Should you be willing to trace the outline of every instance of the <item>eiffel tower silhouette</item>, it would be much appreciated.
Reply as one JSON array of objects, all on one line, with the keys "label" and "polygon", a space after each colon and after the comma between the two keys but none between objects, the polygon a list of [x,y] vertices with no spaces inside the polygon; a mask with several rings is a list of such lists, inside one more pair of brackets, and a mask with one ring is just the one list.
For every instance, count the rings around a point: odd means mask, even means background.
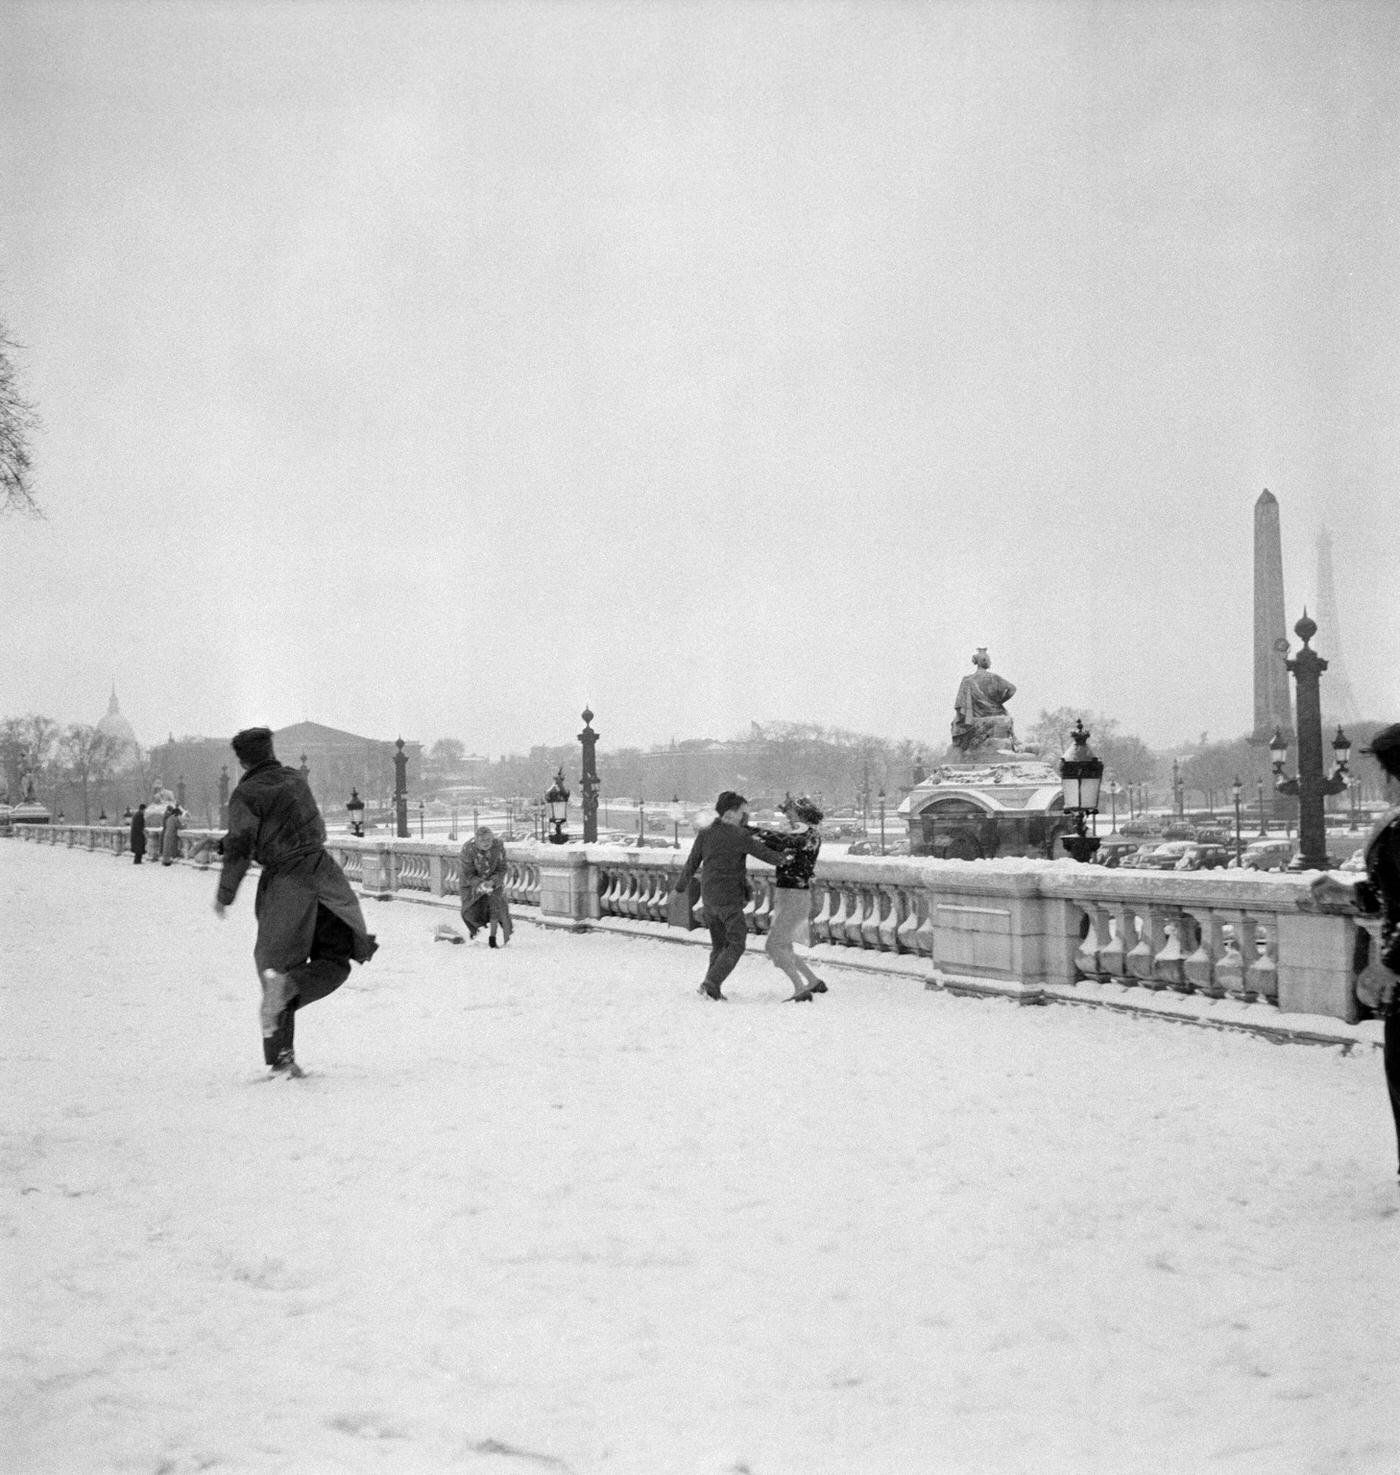
[{"label": "eiffel tower silhouette", "polygon": [[1329,531],[1323,525],[1316,538],[1317,574],[1316,647],[1329,664],[1322,690],[1325,712],[1342,723],[1350,725],[1359,721],[1361,717],[1345,661],[1338,615],[1333,571],[1332,542]]}]

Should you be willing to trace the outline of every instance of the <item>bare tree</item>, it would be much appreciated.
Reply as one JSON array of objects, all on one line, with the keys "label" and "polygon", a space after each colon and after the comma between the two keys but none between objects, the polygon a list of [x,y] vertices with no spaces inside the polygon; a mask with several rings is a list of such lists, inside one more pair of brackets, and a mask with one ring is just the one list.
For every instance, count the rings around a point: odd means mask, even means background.
[{"label": "bare tree", "polygon": [[21,512],[34,516],[43,516],[33,494],[29,434],[39,426],[39,420],[35,406],[19,393],[13,355],[19,348],[0,319],[0,513]]},{"label": "bare tree", "polygon": [[90,824],[90,786],[103,786],[109,780],[123,745],[119,739],[90,725],[74,724],[67,728],[59,742],[59,749],[67,776],[78,783],[82,800],[84,825]]}]

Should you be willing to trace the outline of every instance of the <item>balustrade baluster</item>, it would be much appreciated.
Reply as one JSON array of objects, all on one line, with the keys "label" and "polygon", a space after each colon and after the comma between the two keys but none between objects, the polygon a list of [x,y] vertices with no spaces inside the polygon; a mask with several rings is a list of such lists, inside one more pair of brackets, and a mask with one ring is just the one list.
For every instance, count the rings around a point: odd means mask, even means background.
[{"label": "balustrade baluster", "polygon": [[898,949],[897,936],[900,907],[900,891],[897,886],[885,885],[878,889],[887,904],[884,916],[877,924],[877,943],[881,950],[895,953]]},{"label": "balustrade baluster", "polygon": [[1258,956],[1246,970],[1247,980],[1250,987],[1260,1000],[1277,1006],[1278,999],[1277,927],[1273,918],[1256,918]]},{"label": "balustrade baluster", "polygon": [[774,883],[771,874],[754,878],[756,907],[753,914],[754,930],[762,935],[770,931],[772,915]]},{"label": "balustrade baluster", "polygon": [[851,898],[845,917],[845,926],[840,931],[847,947],[864,947],[864,941],[859,931],[866,915],[866,892],[864,886],[851,882],[850,886]]},{"label": "balustrade baluster", "polygon": [[865,906],[862,913],[860,932],[861,946],[869,949],[880,950],[880,933],[882,896],[879,886],[865,888],[864,893]]},{"label": "balustrade baluster", "polygon": [[809,931],[813,944],[829,942],[831,937],[832,905],[833,888],[826,882],[814,881],[814,890],[819,892],[818,901],[809,924]]},{"label": "balustrade baluster", "polygon": [[919,905],[920,893],[917,888],[910,886],[900,886],[898,890],[901,909],[901,919],[896,929],[896,952],[915,955],[918,951],[917,933],[919,922]]},{"label": "balustrade baluster", "polygon": [[1089,926],[1074,951],[1074,969],[1082,978],[1099,979],[1106,973],[1101,960],[1103,952],[1112,939],[1112,930],[1106,910],[1096,901],[1079,901],[1078,908]]},{"label": "balustrade baluster", "polygon": [[1137,943],[1131,948],[1126,957],[1128,972],[1134,980],[1146,987],[1156,989],[1162,987],[1153,974],[1153,961],[1156,954],[1165,943],[1164,919],[1158,906],[1150,901],[1136,908],[1139,934]]},{"label": "balustrade baluster", "polygon": [[837,893],[838,904],[828,923],[828,938],[834,945],[846,945],[846,929],[850,914],[850,898],[846,884],[841,882],[833,882]]},{"label": "balustrade baluster", "polygon": [[1197,946],[1183,962],[1183,972],[1189,985],[1206,996],[1217,998],[1224,995],[1215,977],[1215,962],[1224,953],[1223,918],[1214,909],[1202,908],[1199,912],[1192,910],[1188,914],[1197,932]]},{"label": "balustrade baluster", "polygon": [[937,893],[922,888],[918,894],[918,904],[920,916],[919,924],[915,931],[916,951],[919,955],[933,958],[937,941],[936,915]]},{"label": "balustrade baluster", "polygon": [[1153,978],[1160,985],[1181,992],[1189,991],[1183,968],[1185,956],[1192,946],[1187,919],[1181,908],[1167,907],[1162,909],[1162,944],[1153,957]]}]

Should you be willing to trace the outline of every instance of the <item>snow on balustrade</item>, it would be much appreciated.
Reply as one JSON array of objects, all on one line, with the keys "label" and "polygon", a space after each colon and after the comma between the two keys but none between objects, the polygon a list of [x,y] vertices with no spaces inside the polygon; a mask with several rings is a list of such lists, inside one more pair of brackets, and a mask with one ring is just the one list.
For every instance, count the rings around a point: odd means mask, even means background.
[{"label": "snow on balustrade", "polygon": [[[876,968],[882,955],[928,961],[934,980],[1038,990],[1109,986],[1138,996],[1175,994],[1355,1020],[1350,980],[1358,920],[1347,908],[1327,910],[1312,905],[1306,876],[1235,872],[1173,874],[1113,871],[1066,860],[948,861],[932,859],[834,856],[820,860],[811,892],[810,944],[860,955]],[[582,931],[610,920],[663,925],[670,921],[670,895],[684,860],[680,850],[548,844],[508,841],[506,895],[515,907],[538,907],[542,920]],[[328,847],[365,894],[385,898],[398,894],[456,904],[459,846],[450,842],[336,836]],[[126,852],[126,828],[62,825],[14,827],[25,841]],[[766,934],[774,908],[774,872],[754,863],[745,920],[751,933]],[[217,832],[189,829],[180,833],[180,855],[204,867],[217,862],[208,843]],[[704,927],[706,911],[697,897],[691,905],[691,928]]]}]

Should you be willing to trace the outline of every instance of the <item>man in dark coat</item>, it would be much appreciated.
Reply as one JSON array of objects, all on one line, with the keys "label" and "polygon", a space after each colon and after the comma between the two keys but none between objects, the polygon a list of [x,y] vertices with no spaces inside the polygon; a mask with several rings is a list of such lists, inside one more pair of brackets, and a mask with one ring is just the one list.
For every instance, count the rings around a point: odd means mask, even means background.
[{"label": "man in dark coat", "polygon": [[254,956],[262,989],[261,1021],[265,1060],[274,1074],[300,1075],[293,1049],[295,1011],[335,991],[349,975],[351,962],[367,963],[378,945],[368,932],[359,902],[339,865],[324,849],[326,830],[316,802],[300,772],[277,762],[268,728],[250,728],[235,734],[231,744],[244,772],[229,801],[229,829],[223,841],[223,863],[214,911],[222,917],[233,900],[251,861],[262,867],[254,903],[258,927]]},{"label": "man in dark coat", "polygon": [[145,807],[139,802],[131,813],[129,838],[134,864],[141,864],[145,854],[147,845],[146,836]]},{"label": "man in dark coat", "polygon": [[701,895],[712,940],[710,964],[698,992],[713,1000],[724,1001],[721,985],[743,955],[746,947],[747,927],[744,911],[749,894],[745,865],[749,854],[775,867],[786,859],[783,853],[766,847],[745,827],[748,811],[745,797],[733,791],[723,791],[716,802],[717,819],[697,834],[688,858],[676,882],[675,891],[685,893],[697,869],[701,876]]}]

